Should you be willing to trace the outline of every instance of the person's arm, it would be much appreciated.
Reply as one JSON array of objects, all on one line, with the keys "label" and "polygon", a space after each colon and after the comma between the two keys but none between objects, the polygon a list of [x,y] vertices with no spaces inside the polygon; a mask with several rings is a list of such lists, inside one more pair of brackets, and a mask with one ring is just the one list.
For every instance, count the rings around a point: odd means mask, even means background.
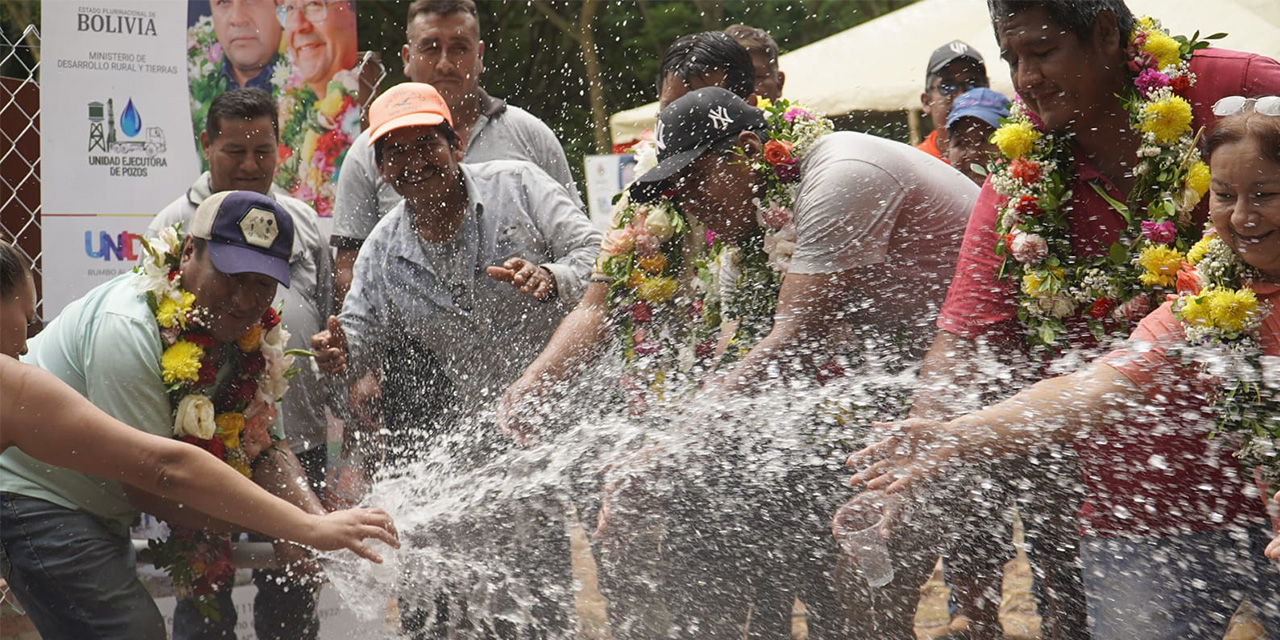
[{"label": "person's arm", "polygon": [[367,130],[353,141],[339,173],[333,209],[333,220],[330,243],[337,251],[334,263],[334,306],[330,313],[337,315],[341,311],[344,300],[350,289],[356,258],[363,243],[382,216],[379,206],[378,188],[381,183],[375,164],[374,154],[368,143]]},{"label": "person's arm", "polygon": [[[1008,378],[1001,374],[1020,367],[1035,366],[1021,361],[1024,352],[1014,339],[1003,338],[999,332],[992,332],[989,337],[974,339],[955,334],[947,330],[940,330],[923,359],[917,377],[910,417],[929,420],[948,420],[966,412],[981,408],[986,389],[992,381],[999,381],[1000,386],[1008,386]],[[1020,334],[1013,330],[1014,337]]]},{"label": "person's arm", "polygon": [[518,440],[526,440],[533,435],[526,416],[536,409],[536,405],[572,376],[594,362],[606,349],[610,342],[607,301],[609,286],[603,282],[591,282],[579,304],[563,320],[542,352],[528,367],[518,380],[508,387],[500,397],[497,411],[499,429]]},{"label": "person's arm", "polygon": [[938,474],[942,468],[950,464],[1018,455],[1045,444],[1068,443],[1076,439],[1092,425],[1115,423],[1128,412],[1146,405],[1146,396],[1130,379],[1110,365],[1100,363],[1071,375],[1044,380],[1000,403],[942,424],[925,420],[911,420],[889,426],[899,433],[850,456],[849,466],[863,469],[854,475],[851,484],[866,483],[868,489],[886,489],[891,493],[902,491],[915,482]]},{"label": "person's arm", "polygon": [[[287,539],[325,550],[348,548],[371,560],[380,561],[361,540],[373,537],[398,547],[390,517],[380,510],[359,509],[323,517],[314,516],[270,494],[209,453],[188,444],[139,431],[107,415],[52,374],[4,356],[0,358],[0,410],[4,424],[0,445],[16,446],[29,455],[44,462],[123,483],[221,519],[270,536]],[[90,443],[94,446],[78,449],[73,443]]]},{"label": "person's arm", "polygon": [[337,316],[341,311],[346,297],[349,292],[354,274],[354,267],[362,242],[353,239],[343,238],[332,238],[330,242],[342,241],[336,245],[336,255],[333,262],[334,266],[333,279],[333,305],[331,313]]},{"label": "person's arm", "polygon": [[558,298],[567,305],[576,304],[584,293],[604,236],[570,199],[569,193],[540,174],[531,173],[527,175],[526,196],[532,221],[544,239],[554,260],[540,265],[554,276]]},{"label": "person's arm", "polygon": [[[1277,532],[1276,536],[1268,545],[1265,551],[1266,556],[1275,560],[1280,560],[1280,532]],[[1280,490],[1273,497],[1273,501],[1280,504]]]},{"label": "person's arm", "polygon": [[855,270],[823,274],[788,274],[784,279],[779,293],[773,327],[769,334],[746,355],[717,385],[719,389],[730,392],[737,392],[757,388],[774,368],[784,379],[801,371],[804,362],[815,350],[819,349],[845,303],[856,279]]}]

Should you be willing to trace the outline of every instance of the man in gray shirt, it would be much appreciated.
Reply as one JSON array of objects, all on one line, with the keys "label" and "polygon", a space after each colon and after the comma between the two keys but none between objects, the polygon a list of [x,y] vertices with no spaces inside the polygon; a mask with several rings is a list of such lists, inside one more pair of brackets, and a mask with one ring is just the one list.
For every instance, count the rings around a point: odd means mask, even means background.
[{"label": "man in gray shirt", "polygon": [[[277,154],[277,106],[269,94],[260,89],[235,89],[219,95],[211,104],[201,142],[209,167],[186,192],[161,210],[151,221],[146,234],[154,237],[164,228],[180,223],[188,227],[199,204],[215,193],[230,190],[247,190],[271,196],[292,219],[295,239],[290,260],[291,288],[279,287],[274,305],[280,305],[283,321],[292,334],[287,348],[307,348],[307,338],[321,329],[332,307],[332,257],[318,226],[318,215],[309,205],[287,195],[273,184]],[[305,365],[291,381],[291,388],[282,401],[282,418],[292,451],[296,454],[313,488],[320,487],[325,477],[327,424],[325,410],[327,394],[322,383]],[[301,587],[296,579],[277,572],[259,571],[254,575],[259,589],[255,602],[255,626],[258,638],[315,638],[319,627],[314,589]],[[195,615],[191,601],[183,601],[175,617],[175,637],[197,633],[198,628],[228,632],[235,627],[235,616],[224,614],[221,621],[210,622]],[[227,590],[224,610],[233,610]]]},{"label": "man in gray shirt", "polygon": [[[370,105],[371,135],[380,176],[404,198],[371,232],[354,266],[354,276],[340,318],[330,318],[327,329],[311,339],[321,367],[332,374],[343,371],[349,357],[353,370],[381,384],[383,432],[378,424],[362,425],[369,432],[388,434],[384,453],[352,439],[357,455],[385,453],[392,464],[417,458],[417,453],[448,445],[441,436],[458,428],[461,420],[483,410],[530,362],[583,292],[602,237],[562,186],[531,163],[503,160],[461,166],[462,142],[450,127],[450,112],[442,96],[430,84],[404,83],[387,91]],[[531,539],[522,540],[515,558],[501,558],[538,597],[529,625],[553,638],[567,631],[572,615],[568,546],[561,508],[527,508],[525,503],[495,507],[518,510],[521,522],[532,522]],[[458,463],[491,449],[492,428],[480,430]]]},{"label": "man in gray shirt", "polygon": [[[530,113],[489,95],[479,86],[485,43],[481,41],[477,9],[472,0],[415,0],[408,10],[407,42],[401,50],[405,74],[411,81],[433,85],[441,93],[453,116],[453,127],[465,151],[464,162],[471,163],[498,160],[523,160],[537,165],[568,190],[572,200],[580,209],[585,208],[572,178],[563,148],[550,128]],[[390,185],[380,181],[367,130],[354,140],[339,176],[331,243],[337,250],[335,280],[339,305],[345,297],[358,251],[378,221],[402,199]]]}]

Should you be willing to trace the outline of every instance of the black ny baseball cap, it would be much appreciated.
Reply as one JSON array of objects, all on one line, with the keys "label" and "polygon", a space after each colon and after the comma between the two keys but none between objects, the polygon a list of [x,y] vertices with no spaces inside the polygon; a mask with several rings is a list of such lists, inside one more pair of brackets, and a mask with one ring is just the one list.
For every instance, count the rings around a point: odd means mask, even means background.
[{"label": "black ny baseball cap", "polygon": [[289,260],[291,256],[294,238],[293,220],[272,197],[249,191],[224,191],[212,195],[201,203],[194,215],[189,234],[194,237],[205,239],[213,265],[220,272],[226,274],[257,273],[271,277],[288,288],[290,284]]},{"label": "black ny baseball cap", "polygon": [[708,87],[689,93],[673,102],[660,112],[656,129],[657,165],[637,178],[630,188],[630,195],[633,201],[646,202],[657,198],[665,189],[669,180],[675,177],[716,143],[745,131],[763,131],[767,129],[767,122],[761,110],[751,106],[731,91],[718,87]]}]

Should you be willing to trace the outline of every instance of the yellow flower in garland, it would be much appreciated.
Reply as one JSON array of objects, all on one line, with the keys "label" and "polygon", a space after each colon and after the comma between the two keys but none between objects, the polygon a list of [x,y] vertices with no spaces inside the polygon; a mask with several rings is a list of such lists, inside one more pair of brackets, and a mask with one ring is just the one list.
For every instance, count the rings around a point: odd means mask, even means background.
[{"label": "yellow flower in garland", "polygon": [[1210,246],[1216,236],[1212,234],[1205,236],[1191,247],[1186,256],[1188,262],[1194,266],[1198,264],[1207,254]]},{"label": "yellow flower in garland", "polygon": [[216,415],[215,421],[217,428],[217,435],[228,449],[237,449],[240,445],[240,434],[245,426],[245,418],[243,413],[233,412]]},{"label": "yellow flower in garland", "polygon": [[165,383],[170,384],[177,382],[193,382],[197,380],[204,352],[203,348],[189,341],[179,340],[163,352],[161,359],[162,377]]},{"label": "yellow flower in garland", "polygon": [[177,326],[185,328],[187,317],[194,305],[195,296],[187,291],[181,291],[181,300],[177,301],[165,295],[158,305],[156,313],[157,322],[161,327],[170,328]]},{"label": "yellow flower in garland", "polygon": [[772,102],[767,98],[765,98],[757,95],[756,102],[756,108],[763,110],[769,110],[772,106]]},{"label": "yellow flower in garland", "polygon": [[661,304],[667,302],[675,293],[678,287],[678,281],[669,277],[658,277],[654,278],[646,278],[636,289],[636,294],[638,298],[654,304]]},{"label": "yellow flower in garland", "polygon": [[1141,49],[1152,55],[1161,69],[1168,66],[1177,65],[1181,60],[1181,52],[1179,43],[1175,39],[1164,33],[1152,30],[1147,32],[1147,38]]},{"label": "yellow flower in garland", "polygon": [[1219,329],[1231,333],[1238,333],[1244,330],[1251,318],[1257,311],[1258,303],[1256,296],[1250,288],[1236,289],[1216,289],[1206,294],[1208,305],[1212,314],[1212,324]]},{"label": "yellow flower in garland", "polygon": [[993,134],[992,140],[997,146],[1002,154],[1006,157],[1012,159],[1029,154],[1033,149],[1035,143],[1042,135],[1034,129],[1030,122],[1017,122],[1003,125]]},{"label": "yellow flower in garland", "polygon": [[1138,265],[1144,269],[1144,273],[1139,276],[1141,283],[1148,286],[1171,287],[1175,285],[1177,275],[1183,256],[1177,250],[1167,246],[1151,244],[1143,248],[1138,259]]},{"label": "yellow flower in garland", "polygon": [[327,117],[332,118],[336,116],[343,105],[343,93],[339,90],[331,90],[327,91],[325,97],[316,103],[316,107],[319,112]]},{"label": "yellow flower in garland", "polygon": [[1143,106],[1139,118],[1139,128],[1144,132],[1152,134],[1157,144],[1166,145],[1175,143],[1186,132],[1190,129],[1192,118],[1192,110],[1190,104],[1184,99],[1178,96],[1168,96],[1159,100],[1153,101]]},{"label": "yellow flower in garland", "polygon": [[638,265],[645,271],[652,274],[660,274],[667,265],[667,261],[665,256],[661,252],[638,259]]},{"label": "yellow flower in garland", "polygon": [[1202,161],[1197,161],[1189,167],[1185,182],[1185,187],[1194,191],[1201,199],[1208,192],[1210,185],[1211,178],[1209,166]]},{"label": "yellow flower in garland", "polygon": [[1202,328],[1209,328],[1212,324],[1212,310],[1209,304],[1207,295],[1200,295],[1196,296],[1188,296],[1183,299],[1179,313],[1181,320],[1191,326]]}]

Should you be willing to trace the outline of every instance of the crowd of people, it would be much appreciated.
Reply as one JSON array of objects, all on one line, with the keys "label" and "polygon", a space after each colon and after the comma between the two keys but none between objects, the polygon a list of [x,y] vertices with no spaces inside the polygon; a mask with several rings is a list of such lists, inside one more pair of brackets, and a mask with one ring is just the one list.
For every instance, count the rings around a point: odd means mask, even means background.
[{"label": "crowd of people", "polygon": [[[274,57],[227,48],[224,71],[236,86],[211,100],[199,140],[209,170],[155,217],[140,266],[76,300],[29,342],[36,297],[28,265],[5,243],[0,303],[5,454],[0,457],[0,538],[4,577],[45,638],[165,638],[161,616],[138,579],[127,529],[140,511],[165,519],[172,531],[155,553],[179,591],[173,638],[235,638],[229,534],[246,530],[273,542],[279,568],[256,571],[255,631],[260,638],[318,638],[318,567],[311,549],[347,548],[378,562],[366,538],[399,545],[389,514],[356,506],[372,483],[466,437],[456,465],[520,448],[553,448],[588,379],[612,414],[717,416],[692,428],[706,449],[690,456],[643,437],[605,468],[577,469],[576,495],[534,491],[479,518],[531,524],[501,560],[531,593],[527,619],[497,616],[471,628],[466,587],[401,597],[399,630],[412,637],[566,638],[576,634],[567,520],[573,512],[590,521],[614,638],[790,638],[794,601],[804,602],[809,638],[913,638],[918,591],[941,557],[969,638],[996,638],[1012,511],[1023,521],[1046,638],[1219,638],[1244,599],[1268,632],[1280,627],[1280,458],[1280,62],[1171,35],[1118,0],[987,0],[994,31],[1018,94],[1012,100],[991,89],[984,57],[964,42],[944,43],[928,60],[920,104],[934,129],[918,147],[834,127],[824,115],[787,100],[775,41],[746,24],[680,37],[665,51],[655,89],[661,106],[653,140],[636,145],[637,172],[603,233],[589,221],[560,144],[546,123],[480,88],[486,46],[473,0],[415,0],[400,57],[408,80],[375,98],[339,172],[331,238],[322,237],[315,208],[275,187],[283,115],[261,80]],[[799,415],[793,438],[749,438],[751,398],[772,397]],[[885,582],[871,579],[869,561],[846,541],[869,510],[893,570]],[[306,25],[351,7],[343,0],[280,6],[282,24]],[[332,416],[344,418],[342,454],[331,461],[324,439]],[[215,24],[235,26],[228,3],[214,3]],[[659,513],[655,536],[635,532]]]}]

